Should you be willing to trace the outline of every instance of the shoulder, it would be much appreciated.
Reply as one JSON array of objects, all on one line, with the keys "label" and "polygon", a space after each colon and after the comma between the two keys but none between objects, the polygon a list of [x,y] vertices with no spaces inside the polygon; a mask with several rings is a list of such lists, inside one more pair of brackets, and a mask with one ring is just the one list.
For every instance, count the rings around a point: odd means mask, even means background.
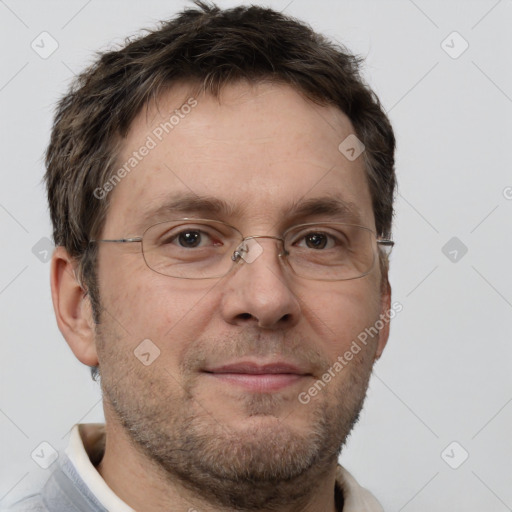
[{"label": "shoulder", "polygon": [[48,512],[41,495],[39,494],[33,494],[28,496],[27,496],[16,502],[6,508],[0,508],[0,512]]},{"label": "shoulder", "polygon": [[344,499],[344,505],[343,512],[384,512],[382,507],[380,504],[370,491],[360,485],[352,475],[346,469],[339,465],[337,466],[336,481],[342,491]]}]

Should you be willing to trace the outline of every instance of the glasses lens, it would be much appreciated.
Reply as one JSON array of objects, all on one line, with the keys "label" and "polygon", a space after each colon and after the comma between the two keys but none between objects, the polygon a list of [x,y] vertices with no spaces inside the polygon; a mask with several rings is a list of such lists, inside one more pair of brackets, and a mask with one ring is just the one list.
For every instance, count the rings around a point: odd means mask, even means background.
[{"label": "glasses lens", "polygon": [[223,223],[214,221],[188,220],[178,220],[157,224],[147,229],[143,236],[142,247],[144,258],[148,267],[158,273],[173,277],[195,279],[221,277],[229,271],[232,265],[231,255],[242,239],[240,233],[233,228]]},{"label": "glasses lens", "polygon": [[376,257],[376,241],[374,233],[370,229],[359,226],[334,223],[324,223],[320,224],[306,224],[295,227],[285,235],[285,247],[289,263],[294,272],[299,276],[310,279],[325,280],[347,280],[361,277],[372,270]]},{"label": "glasses lens", "polygon": [[[149,268],[160,274],[173,277],[189,279],[203,279],[221,277],[229,272],[233,264],[232,257],[243,241],[242,235],[234,228],[219,221],[181,219],[157,224],[147,229],[143,236],[142,245],[143,256]],[[303,224],[290,229],[284,236],[284,245],[286,257],[290,266],[296,275],[309,279],[330,281],[355,279],[363,276],[370,272],[375,264],[377,251],[375,234],[369,228],[353,225],[327,222],[318,224]],[[250,263],[245,256],[243,260]]]}]

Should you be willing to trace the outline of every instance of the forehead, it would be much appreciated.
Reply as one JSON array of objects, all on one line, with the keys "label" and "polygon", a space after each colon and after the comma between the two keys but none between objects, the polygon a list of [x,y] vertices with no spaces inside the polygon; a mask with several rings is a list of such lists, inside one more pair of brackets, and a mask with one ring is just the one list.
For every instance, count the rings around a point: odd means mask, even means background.
[{"label": "forehead", "polygon": [[[122,175],[111,192],[105,231],[136,230],[173,213],[173,205],[179,204],[176,215],[200,213],[242,223],[267,223],[272,226],[300,210],[305,216],[322,214],[322,202],[336,203],[366,226],[374,228],[371,200],[364,169],[364,155],[350,161],[338,148],[347,137],[355,133],[349,118],[335,107],[314,105],[288,85],[240,83],[224,87],[219,98],[206,94],[192,97],[190,87],[184,84],[172,88],[136,117],[122,146],[116,167],[117,173]],[[201,201],[203,205],[201,212],[193,210]],[[314,207],[300,209],[304,202]]]}]

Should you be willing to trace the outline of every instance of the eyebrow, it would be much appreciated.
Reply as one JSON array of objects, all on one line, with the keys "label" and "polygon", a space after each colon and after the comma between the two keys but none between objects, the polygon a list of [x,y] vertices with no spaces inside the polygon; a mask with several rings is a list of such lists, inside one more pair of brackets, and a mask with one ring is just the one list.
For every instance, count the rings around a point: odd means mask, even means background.
[{"label": "eyebrow", "polygon": [[[192,193],[181,193],[167,197],[164,203],[156,207],[152,205],[145,208],[138,223],[138,228],[145,228],[151,223],[156,223],[167,220],[177,216],[196,216],[218,220],[232,219],[243,215],[245,209],[242,204],[231,204],[222,199],[211,196],[199,196]],[[362,222],[361,212],[355,203],[343,199],[337,196],[328,195],[305,200],[300,199],[283,208],[281,217],[287,219],[287,223],[304,220],[310,217],[327,216],[336,220],[358,224]]]},{"label": "eyebrow", "polygon": [[168,220],[176,216],[197,216],[219,220],[223,217],[233,217],[241,214],[243,209],[239,206],[231,205],[219,198],[211,196],[199,196],[192,193],[181,193],[171,195],[164,200],[166,201],[155,208],[152,204],[145,208],[138,223],[138,227],[143,228],[147,227],[150,222],[155,223]]},{"label": "eyebrow", "polygon": [[300,200],[293,204],[288,211],[288,215],[295,219],[298,219],[323,215],[331,217],[335,220],[345,221],[357,224],[362,223],[362,216],[360,211],[356,204],[352,202],[344,200],[337,196],[326,196],[318,197],[305,200]]}]

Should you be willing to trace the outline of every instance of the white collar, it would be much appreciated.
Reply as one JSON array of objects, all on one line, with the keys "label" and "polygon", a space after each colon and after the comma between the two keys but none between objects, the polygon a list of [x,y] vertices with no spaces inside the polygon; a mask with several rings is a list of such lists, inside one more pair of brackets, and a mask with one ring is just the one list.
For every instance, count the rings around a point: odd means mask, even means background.
[{"label": "white collar", "polygon": [[359,485],[353,476],[344,468],[340,465],[337,466],[336,481],[341,487],[343,491],[344,503],[343,512],[384,512],[382,507],[373,495],[365,488]]},{"label": "white collar", "polygon": [[[90,460],[90,455],[99,452],[103,448],[105,437],[105,424],[77,424],[72,428],[66,453],[79,475],[95,497],[108,511],[123,512],[136,512],[116,495],[103,479]],[[367,490],[359,485],[352,475],[341,466],[337,466],[336,481],[343,491],[344,501],[343,512],[383,512],[382,508],[373,495]],[[83,434],[87,428],[87,437]]]},{"label": "white collar", "polygon": [[[92,493],[105,509],[114,512],[136,512],[116,495],[103,479],[92,463],[87,452],[79,429],[81,425],[77,424],[72,427],[68,446],[65,451],[68,457],[74,466],[79,475]],[[96,442],[99,442],[104,435],[104,424],[87,424],[88,429],[97,428],[97,433]],[[94,441],[87,446],[89,453],[94,447]]]}]

